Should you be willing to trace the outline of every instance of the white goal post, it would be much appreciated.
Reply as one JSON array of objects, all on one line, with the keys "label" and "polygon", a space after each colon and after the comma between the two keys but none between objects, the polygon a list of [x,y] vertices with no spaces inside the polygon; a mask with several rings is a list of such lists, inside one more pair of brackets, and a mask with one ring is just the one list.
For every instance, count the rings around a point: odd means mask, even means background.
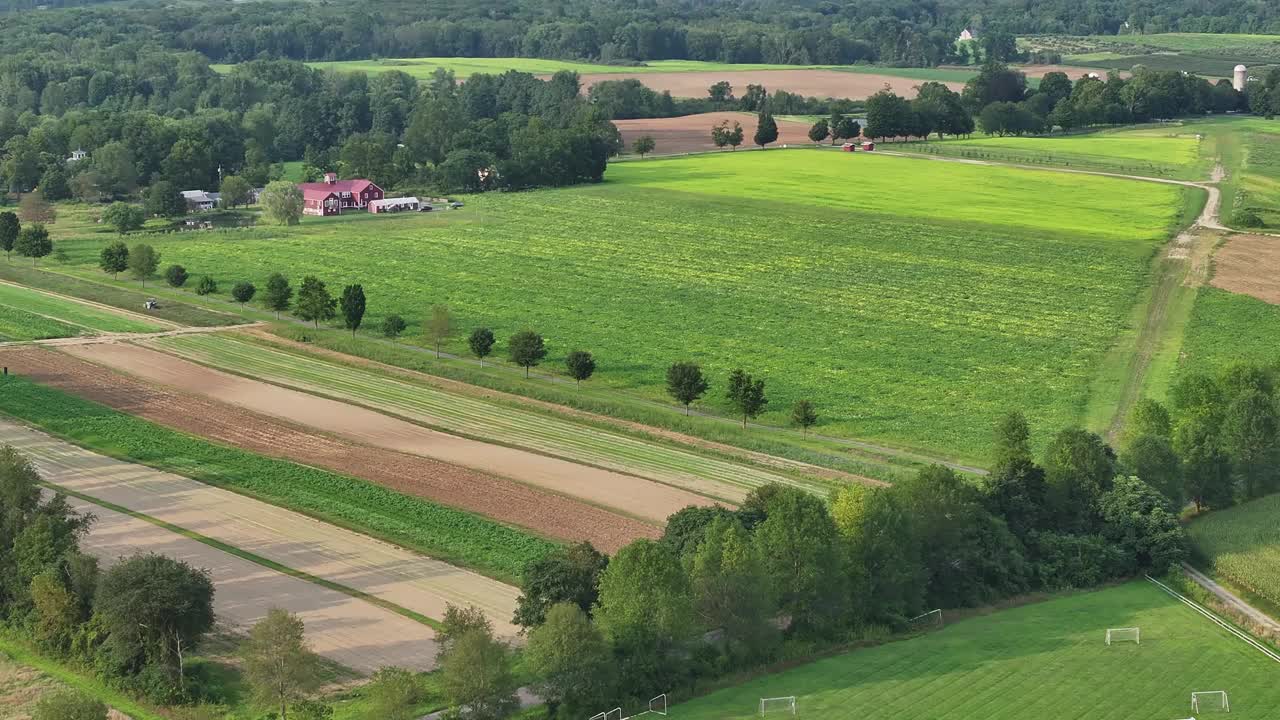
[{"label": "white goal post", "polygon": [[618,720],[622,720],[622,711],[620,707],[618,707],[608,711],[599,713],[591,718],[590,720],[612,720],[615,718]]},{"label": "white goal post", "polygon": [[1110,646],[1114,643],[1121,642],[1133,642],[1140,645],[1140,628],[1136,627],[1129,627],[1127,628],[1111,628],[1106,630],[1106,645]]},{"label": "white goal post", "polygon": [[1205,691],[1193,692],[1191,695],[1192,712],[1202,712],[1206,710],[1216,710],[1230,713],[1229,699],[1227,692],[1219,690],[1220,691]]},{"label": "white goal post", "polygon": [[649,700],[647,712],[663,716],[667,716],[667,695],[664,693]]},{"label": "white goal post", "polygon": [[796,713],[796,696],[783,696],[785,697],[760,698],[759,711],[761,716],[771,713],[781,712],[788,713],[794,716]]},{"label": "white goal post", "polygon": [[908,620],[907,624],[912,627],[923,627],[934,626],[939,627],[943,626],[943,621],[942,610],[939,608],[921,614]]}]

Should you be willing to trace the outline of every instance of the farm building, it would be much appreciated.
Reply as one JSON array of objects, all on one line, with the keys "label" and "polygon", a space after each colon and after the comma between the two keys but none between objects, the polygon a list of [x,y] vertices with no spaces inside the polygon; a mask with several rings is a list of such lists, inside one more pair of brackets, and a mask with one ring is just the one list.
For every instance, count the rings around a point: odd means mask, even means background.
[{"label": "farm building", "polygon": [[967,28],[962,30],[957,39],[958,42],[972,41],[977,39],[976,35]]},{"label": "farm building", "polygon": [[416,197],[398,197],[396,198],[387,198],[369,201],[368,208],[371,213],[380,213],[410,211],[418,211],[422,209],[422,202]]},{"label": "farm building", "polygon": [[180,193],[186,202],[189,211],[207,211],[212,209],[217,205],[219,193],[210,193],[203,190],[187,190]]},{"label": "farm building", "polygon": [[336,173],[325,173],[323,182],[313,183],[301,183],[297,186],[302,192],[304,200],[303,214],[322,216],[335,215],[350,209],[367,209],[371,201],[383,199],[384,194],[382,189],[371,181],[363,179],[338,180]]}]

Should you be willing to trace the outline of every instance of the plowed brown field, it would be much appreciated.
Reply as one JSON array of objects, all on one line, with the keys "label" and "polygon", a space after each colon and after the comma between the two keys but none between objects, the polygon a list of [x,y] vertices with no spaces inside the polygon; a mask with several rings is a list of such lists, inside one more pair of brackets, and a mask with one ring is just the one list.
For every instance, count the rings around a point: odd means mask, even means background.
[{"label": "plowed brown field", "polygon": [[[630,73],[624,72],[583,75],[583,90],[600,81],[636,79],[657,92],[669,91],[675,97],[705,98],[711,85],[726,80],[740,93],[750,84],[760,84],[771,90],[785,90],[791,93],[807,96],[858,99],[869,97],[887,86],[899,95],[916,97],[914,88],[926,81],[888,75],[846,72],[831,70],[755,70],[751,71],[715,71]],[[947,82],[946,85],[957,92],[963,88],[963,83]]]},{"label": "plowed brown field", "polygon": [[1214,273],[1211,281],[1212,285],[1232,292],[1249,295],[1273,304],[1280,304],[1280,237],[1256,235],[1234,235],[1217,253],[1213,261]]},{"label": "plowed brown field", "polygon": [[[653,136],[656,144],[655,154],[666,154],[718,150],[711,139],[711,128],[725,121],[731,126],[736,121],[742,125],[744,132],[743,147],[750,148],[757,125],[757,116],[751,113],[739,112],[714,112],[680,117],[624,120],[614,120],[628,149],[636,138],[645,135]],[[792,121],[776,120],[780,136],[771,148],[787,144],[813,145],[807,135],[809,125]]]},{"label": "plowed brown field", "polygon": [[30,346],[0,350],[5,366],[43,383],[168,427],[261,454],[324,468],[542,533],[547,536],[571,541],[588,540],[601,549],[612,552],[636,538],[660,536],[659,527],[560,495],[435,460],[355,443],[193,394],[164,388],[60,352]]}]

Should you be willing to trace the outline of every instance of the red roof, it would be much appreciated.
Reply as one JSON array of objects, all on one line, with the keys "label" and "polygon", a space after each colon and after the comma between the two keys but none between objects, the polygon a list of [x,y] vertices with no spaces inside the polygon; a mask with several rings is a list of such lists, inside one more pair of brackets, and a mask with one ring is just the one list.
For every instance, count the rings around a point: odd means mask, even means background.
[{"label": "red roof", "polygon": [[364,179],[356,179],[352,180],[343,180],[332,183],[319,182],[313,183],[300,183],[299,187],[307,197],[308,191],[320,191],[324,194],[312,197],[321,197],[330,193],[348,192],[357,194],[374,185],[371,181]]},{"label": "red roof", "polygon": [[[322,201],[333,195],[333,191],[329,189],[329,187],[319,183],[309,183],[300,185],[304,200],[318,200]],[[323,186],[321,187],[307,187],[313,185]]]}]

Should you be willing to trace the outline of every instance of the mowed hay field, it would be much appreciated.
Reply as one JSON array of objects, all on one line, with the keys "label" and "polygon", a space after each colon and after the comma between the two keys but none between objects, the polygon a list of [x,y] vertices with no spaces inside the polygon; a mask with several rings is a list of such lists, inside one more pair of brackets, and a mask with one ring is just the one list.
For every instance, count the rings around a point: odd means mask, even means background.
[{"label": "mowed hay field", "polygon": [[163,329],[160,325],[131,317],[126,314],[98,308],[26,288],[0,282],[0,342],[69,337],[102,332],[149,332]]},{"label": "mowed hay field", "polygon": [[[603,185],[469,198],[466,209],[443,218],[387,217],[358,222],[305,220],[298,227],[156,237],[157,250],[197,274],[211,273],[223,287],[241,279],[262,283],[270,271],[319,275],[336,291],[348,282],[363,282],[369,301],[368,328],[393,311],[417,327],[431,303],[448,302],[460,331],[446,346],[465,355],[465,333],[479,325],[491,326],[502,341],[521,327],[536,327],[547,339],[553,369],[572,348],[591,349],[598,358],[597,382],[661,399],[666,365],[681,358],[701,361],[714,379],[707,403],[724,410],[724,378],[737,366],[768,378],[769,422],[785,422],[793,401],[811,397],[822,415],[821,431],[897,442],[969,457],[983,457],[992,421],[1009,407],[1025,408],[1043,436],[1079,418],[1100,360],[1126,325],[1158,244],[1168,237],[1179,216],[1182,188],[1124,180],[815,150],[771,151],[617,163]],[[66,242],[67,252],[91,274],[101,241]]]},{"label": "mowed hay field", "polygon": [[1175,127],[1103,132],[1055,137],[1020,137],[976,136],[971,138],[915,143],[909,147],[909,151],[1005,163],[1049,165],[1184,180],[1208,180],[1212,158],[1201,152],[1201,142],[1194,127]]},{"label": "mowed hay field", "polygon": [[1215,511],[1190,523],[1189,530],[1198,551],[1209,563],[1215,574],[1280,606],[1280,495],[1272,495],[1230,508]]},{"label": "mowed hay field", "polygon": [[[922,637],[840,655],[733,687],[671,708],[669,716],[676,720],[720,720],[757,717],[760,697],[797,696],[797,718],[857,717],[866,720],[966,720],[974,717],[995,720],[1050,720],[1176,718],[1191,717],[1190,695],[1193,691],[1224,690],[1229,694],[1232,718],[1272,719],[1280,702],[1280,684],[1275,683],[1277,664],[1147,582],[1137,583],[1071,596],[966,620]],[[1107,627],[1141,627],[1141,644],[1104,645]]]}]

